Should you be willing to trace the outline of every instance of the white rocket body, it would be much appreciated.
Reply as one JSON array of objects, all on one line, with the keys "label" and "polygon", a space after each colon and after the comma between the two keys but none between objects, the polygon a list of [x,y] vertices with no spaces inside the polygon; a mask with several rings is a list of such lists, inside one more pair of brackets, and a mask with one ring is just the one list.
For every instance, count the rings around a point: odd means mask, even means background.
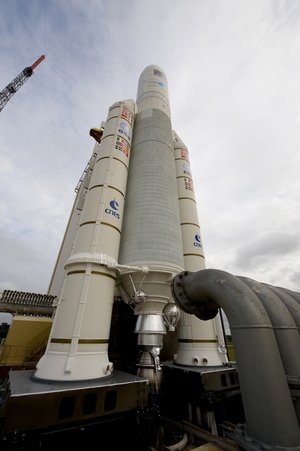
[{"label": "white rocket body", "polygon": [[[176,172],[182,234],[184,262],[184,270],[194,272],[205,269],[205,259],[203,250],[201,233],[199,223],[192,176],[188,151],[185,145],[174,131],[174,153],[176,165]],[[207,321],[202,321],[195,316],[181,312],[181,316],[177,328],[177,337],[178,345],[177,352],[174,358],[175,364],[199,366],[217,366],[228,362],[225,344],[219,316],[215,319]]]},{"label": "white rocket body", "polygon": [[66,381],[96,379],[110,374],[114,368],[108,358],[108,346],[112,308],[114,297],[116,273],[115,265],[118,257],[124,206],[135,104],[132,100],[116,103],[110,108],[99,152],[95,162],[92,176],[86,196],[72,253],[65,265],[65,275],[63,285],[45,354],[38,363],[35,378]]},{"label": "white rocket body", "polygon": [[87,191],[88,191],[91,179],[93,169],[100,147],[98,143],[96,143],[91,157],[78,185],[77,193],[69,219],[56,262],[49,285],[48,294],[53,295],[58,297],[61,292],[64,276],[65,275],[64,266],[67,260],[71,255],[76,235],[78,229]]}]

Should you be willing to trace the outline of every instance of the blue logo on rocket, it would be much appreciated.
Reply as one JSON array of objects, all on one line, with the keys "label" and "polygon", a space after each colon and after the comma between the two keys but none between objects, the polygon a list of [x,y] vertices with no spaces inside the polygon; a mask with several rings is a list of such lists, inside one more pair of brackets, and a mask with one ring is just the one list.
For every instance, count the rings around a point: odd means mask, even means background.
[{"label": "blue logo on rocket", "polygon": [[117,203],[116,199],[114,199],[110,201],[110,205],[113,210],[117,211],[119,206],[118,201]]},{"label": "blue logo on rocket", "polygon": [[106,208],[105,211],[106,214],[111,215],[118,219],[120,218],[120,216],[118,212],[119,205],[115,198],[114,199],[110,201],[109,204],[111,208]]},{"label": "blue logo on rocket", "polygon": [[202,247],[202,245],[201,238],[199,234],[196,234],[194,238],[195,239],[194,246],[197,247]]},{"label": "blue logo on rocket", "polygon": [[131,130],[129,126],[129,125],[124,122],[120,122],[118,131],[119,133],[124,135],[127,139],[129,142],[131,139]]}]

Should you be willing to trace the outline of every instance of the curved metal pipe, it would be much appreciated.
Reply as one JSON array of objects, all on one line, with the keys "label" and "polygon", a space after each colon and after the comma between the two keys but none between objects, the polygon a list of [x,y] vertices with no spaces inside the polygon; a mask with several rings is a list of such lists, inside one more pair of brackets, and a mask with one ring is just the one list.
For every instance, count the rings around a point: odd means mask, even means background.
[{"label": "curved metal pipe", "polygon": [[293,317],[300,333],[300,314],[299,303],[297,300],[295,295],[297,294],[280,287],[273,286],[268,284],[264,284],[278,296],[288,309]]},{"label": "curved metal pipe", "polygon": [[298,303],[299,305],[300,303],[300,293],[292,291],[288,289],[284,288],[281,289],[283,290],[294,298]]},{"label": "curved metal pipe", "polygon": [[[300,360],[298,355],[300,347],[300,339],[299,330],[295,321],[294,317],[300,316],[300,311],[298,303],[289,295],[285,293],[278,287],[273,287],[269,285],[260,283],[252,279],[238,276],[238,278],[244,282],[253,290],[264,306],[270,318],[273,327],[281,357],[291,392],[297,390],[297,394],[293,400],[298,422],[300,422],[300,399],[299,395],[300,383],[299,379],[300,375]],[[294,316],[287,307],[292,307],[294,303]]]},{"label": "curved metal pipe", "polygon": [[246,421],[246,427],[241,427],[237,434],[237,440],[241,441],[245,449],[253,449],[253,441],[279,447],[300,447],[300,434],[298,422],[291,398],[276,340],[270,319],[261,302],[252,290],[243,282],[234,276],[224,271],[211,269],[206,269],[194,273],[182,272],[174,277],[171,284],[174,300],[186,313],[194,314],[202,320],[210,319],[216,315],[219,307],[223,308],[230,324],[234,346]]},{"label": "curved metal pipe", "polygon": [[298,357],[300,346],[300,337],[296,323],[290,312],[275,292],[270,290],[269,287],[249,278],[238,276],[238,279],[247,284],[261,301],[268,314],[272,324],[285,372],[287,376],[294,377],[298,379],[300,375],[300,360]]},{"label": "curved metal pipe", "polygon": [[[289,310],[293,317],[297,325],[299,334],[300,334],[300,317],[299,298],[299,294],[281,287],[267,285],[270,289],[276,293],[278,297],[279,297]],[[300,423],[300,379],[299,376],[297,380],[290,380],[289,383],[291,391],[294,395],[294,402],[295,408],[299,423]],[[295,349],[295,360],[299,361],[298,353]]]}]

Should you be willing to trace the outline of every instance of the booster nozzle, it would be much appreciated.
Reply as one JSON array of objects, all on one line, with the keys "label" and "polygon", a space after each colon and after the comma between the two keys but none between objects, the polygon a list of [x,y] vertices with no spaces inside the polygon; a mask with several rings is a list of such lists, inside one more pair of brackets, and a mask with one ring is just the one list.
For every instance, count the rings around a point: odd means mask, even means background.
[{"label": "booster nozzle", "polygon": [[164,307],[163,312],[164,320],[167,326],[169,331],[175,331],[177,325],[180,319],[180,311],[176,304],[172,303],[169,303]]}]

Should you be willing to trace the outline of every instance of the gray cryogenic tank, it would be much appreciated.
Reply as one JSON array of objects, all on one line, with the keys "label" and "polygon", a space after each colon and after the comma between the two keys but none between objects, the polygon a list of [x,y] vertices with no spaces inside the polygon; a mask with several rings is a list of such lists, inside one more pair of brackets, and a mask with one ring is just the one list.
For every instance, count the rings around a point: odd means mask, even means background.
[{"label": "gray cryogenic tank", "polygon": [[167,80],[161,69],[157,66],[148,66],[140,76],[137,98],[138,113],[134,125],[132,149],[126,199],[126,208],[123,225],[119,262],[137,264],[154,262],[168,266],[183,267],[183,258],[179,211],[177,192],[172,133],[168,95]]}]

